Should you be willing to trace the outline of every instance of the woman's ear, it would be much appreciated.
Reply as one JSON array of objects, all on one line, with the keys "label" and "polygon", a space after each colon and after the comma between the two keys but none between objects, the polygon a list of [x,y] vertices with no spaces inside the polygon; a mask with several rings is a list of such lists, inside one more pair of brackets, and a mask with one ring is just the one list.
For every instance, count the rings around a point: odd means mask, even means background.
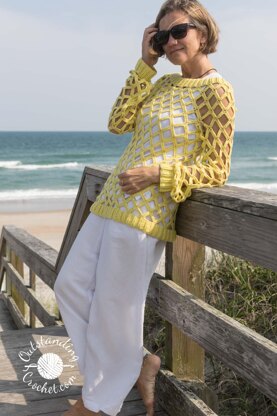
[{"label": "woman's ear", "polygon": [[202,32],[201,34],[200,41],[200,46],[199,50],[201,51],[204,50],[207,44],[207,36],[206,34]]}]

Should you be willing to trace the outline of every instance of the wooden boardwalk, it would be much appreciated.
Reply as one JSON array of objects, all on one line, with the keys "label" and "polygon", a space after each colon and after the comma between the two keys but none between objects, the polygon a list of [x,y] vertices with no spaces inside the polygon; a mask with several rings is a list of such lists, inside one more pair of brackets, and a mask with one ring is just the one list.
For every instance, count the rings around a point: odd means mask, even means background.
[{"label": "wooden boardwalk", "polygon": [[[0,416],[60,416],[80,397],[83,379],[78,370],[76,362],[70,361],[72,356],[66,348],[69,340],[66,330],[64,326],[58,326],[35,328],[28,328],[19,330],[6,328],[14,326],[10,318],[9,312],[1,299],[0,314],[2,327],[0,349],[0,366],[1,370],[0,391]],[[37,362],[42,355],[49,352],[56,354],[62,359],[64,367],[61,375],[55,379],[47,379],[41,376],[37,368]],[[137,390],[134,386],[127,396],[119,416],[128,416],[145,415],[146,411]],[[49,392],[50,387],[55,384],[58,391],[66,382],[70,386],[63,391]],[[156,415],[163,416],[168,415],[156,404]],[[44,386],[45,392],[37,391],[40,387]],[[40,347],[36,349],[38,342]]]},{"label": "wooden boardwalk", "polygon": [[[165,253],[165,277],[154,272],[148,289],[147,304],[166,322],[165,347],[165,363],[157,374],[156,385],[156,415],[185,416],[216,416],[219,412],[217,396],[205,383],[205,352],[209,353],[275,403],[277,403],[277,344],[211,306],[205,302],[205,246],[236,256],[277,272],[277,197],[273,194],[229,186],[194,190],[192,196],[179,206],[176,221],[177,240],[173,243],[167,242]],[[71,358],[68,337],[60,315],[40,302],[39,286],[42,282],[52,289],[59,271],[82,225],[89,214],[90,208],[110,174],[86,166],[83,174],[78,192],[61,247],[58,252],[26,231],[13,225],[5,225],[2,229],[0,240],[0,287],[3,303],[0,299],[0,331],[1,336],[0,353],[0,416],[58,416],[65,412],[81,394],[83,381],[76,362],[69,362]],[[145,415],[146,410],[134,386],[126,398],[120,416]],[[38,349],[34,348],[39,341],[48,339],[47,348],[41,341]],[[49,366],[48,359],[56,360],[55,366]],[[51,386],[56,389],[49,392]],[[55,374],[60,365],[60,372]]]}]

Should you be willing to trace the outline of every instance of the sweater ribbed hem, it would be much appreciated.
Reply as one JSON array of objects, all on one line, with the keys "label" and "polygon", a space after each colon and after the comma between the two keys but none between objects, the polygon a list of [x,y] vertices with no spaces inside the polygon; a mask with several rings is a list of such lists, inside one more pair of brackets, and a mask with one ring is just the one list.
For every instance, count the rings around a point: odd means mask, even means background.
[{"label": "sweater ribbed hem", "polygon": [[157,71],[144,62],[142,58],[140,58],[137,62],[136,66],[135,67],[135,71],[139,76],[139,77],[148,81],[150,81],[153,76],[156,75]]},{"label": "sweater ribbed hem", "polygon": [[97,201],[91,205],[90,210],[94,214],[120,222],[128,225],[134,228],[139,229],[149,235],[158,239],[167,241],[174,242],[176,238],[176,230],[171,230],[165,229],[161,227],[157,224],[155,224],[146,219],[142,217],[136,217],[119,209],[98,204]]}]

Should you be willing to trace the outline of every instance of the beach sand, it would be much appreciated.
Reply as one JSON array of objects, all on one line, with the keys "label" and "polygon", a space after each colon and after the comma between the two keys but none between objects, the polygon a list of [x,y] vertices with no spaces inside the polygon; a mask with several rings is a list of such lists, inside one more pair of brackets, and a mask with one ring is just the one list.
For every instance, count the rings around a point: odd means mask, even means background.
[{"label": "beach sand", "polygon": [[14,225],[27,231],[34,236],[40,239],[58,251],[59,251],[66,229],[70,216],[72,210],[59,210],[61,211],[38,212],[0,213],[0,229],[2,230],[3,225]]}]

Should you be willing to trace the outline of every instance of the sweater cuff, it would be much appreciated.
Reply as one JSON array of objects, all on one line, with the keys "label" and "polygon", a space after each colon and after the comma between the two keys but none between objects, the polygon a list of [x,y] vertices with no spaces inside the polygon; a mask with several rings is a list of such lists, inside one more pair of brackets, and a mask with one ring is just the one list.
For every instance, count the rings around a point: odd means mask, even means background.
[{"label": "sweater cuff", "polygon": [[157,71],[144,62],[142,58],[140,58],[137,62],[136,66],[135,67],[135,71],[138,75],[139,77],[148,81],[150,81],[153,76],[156,75]]},{"label": "sweater cuff", "polygon": [[166,192],[171,191],[173,186],[174,170],[174,166],[166,163],[161,163],[160,166],[160,183],[159,188],[160,192]]}]

